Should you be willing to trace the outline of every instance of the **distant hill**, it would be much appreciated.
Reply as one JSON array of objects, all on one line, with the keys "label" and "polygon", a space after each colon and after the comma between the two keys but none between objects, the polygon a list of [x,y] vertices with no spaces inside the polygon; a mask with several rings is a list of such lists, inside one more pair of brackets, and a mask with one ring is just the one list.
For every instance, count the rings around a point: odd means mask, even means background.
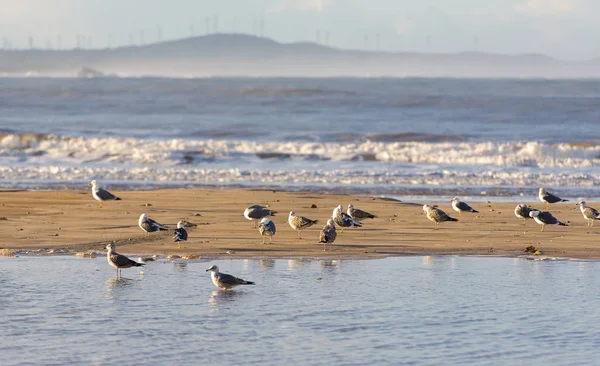
[{"label": "distant hill", "polygon": [[563,61],[537,54],[505,55],[478,53],[439,54],[398,52],[379,52],[337,49],[307,42],[295,43],[280,43],[270,39],[240,34],[215,34],[139,46],[86,50],[20,50],[0,51],[0,75],[53,75],[76,76],[82,70],[98,70],[98,75],[151,76],[185,77],[230,76],[273,77],[277,76],[300,77],[320,77],[333,76],[372,77],[388,76],[397,77],[512,77],[565,78],[600,77],[600,60],[577,62]]}]

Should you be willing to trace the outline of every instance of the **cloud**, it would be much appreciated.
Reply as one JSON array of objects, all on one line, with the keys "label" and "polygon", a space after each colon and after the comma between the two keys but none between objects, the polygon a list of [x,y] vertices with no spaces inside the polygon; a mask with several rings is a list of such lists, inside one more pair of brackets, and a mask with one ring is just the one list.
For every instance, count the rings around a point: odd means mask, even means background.
[{"label": "cloud", "polygon": [[273,12],[299,11],[321,13],[326,11],[331,8],[334,0],[280,0],[275,6],[271,7],[270,11]]},{"label": "cloud", "polygon": [[573,11],[573,5],[572,0],[529,0],[526,2],[515,5],[515,11],[519,13],[535,15],[551,15],[568,13]]}]

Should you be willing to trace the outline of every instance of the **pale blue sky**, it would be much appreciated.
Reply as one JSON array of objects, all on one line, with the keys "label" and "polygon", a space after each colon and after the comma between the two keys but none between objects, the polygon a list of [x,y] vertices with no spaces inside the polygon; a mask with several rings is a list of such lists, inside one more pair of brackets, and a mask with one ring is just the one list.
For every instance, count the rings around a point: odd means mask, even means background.
[{"label": "pale blue sky", "polygon": [[366,46],[374,50],[378,34],[381,49],[395,51],[461,52],[476,50],[498,53],[543,53],[564,59],[582,59],[600,56],[600,0],[217,0],[0,0],[0,37],[6,37],[16,47],[27,47],[30,34],[36,47],[45,47],[50,41],[55,48],[60,33],[63,48],[74,47],[77,33],[83,35],[95,47],[106,46],[110,33],[113,46],[129,44],[130,34],[138,44],[142,30],[145,44],[156,40],[161,28],[163,40],[190,36],[192,23],[196,35],[205,34],[207,16],[213,28],[213,19],[218,18],[218,31],[252,33],[257,31],[260,18],[264,19],[265,36],[281,41],[316,41],[319,33],[322,43],[329,33],[329,44],[336,47],[362,49]]}]

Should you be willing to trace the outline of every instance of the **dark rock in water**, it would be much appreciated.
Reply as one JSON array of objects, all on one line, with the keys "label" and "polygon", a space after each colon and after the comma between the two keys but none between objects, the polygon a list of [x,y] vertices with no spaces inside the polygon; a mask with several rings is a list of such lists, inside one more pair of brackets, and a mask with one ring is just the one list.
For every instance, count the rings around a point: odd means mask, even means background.
[{"label": "dark rock in water", "polygon": [[265,152],[263,153],[256,153],[257,156],[261,159],[289,159],[291,158],[291,154],[282,153],[270,152]]},{"label": "dark rock in water", "polygon": [[80,78],[89,78],[106,77],[107,75],[100,71],[89,67],[82,67],[77,73],[77,77]]},{"label": "dark rock in water", "polygon": [[350,160],[353,161],[377,161],[377,159],[376,154],[372,153],[363,153],[365,154],[361,154],[353,156]]},{"label": "dark rock in water", "polygon": [[536,247],[535,247],[531,245],[526,248],[525,247],[525,251],[526,253],[530,253],[532,254],[536,252],[537,251]]}]

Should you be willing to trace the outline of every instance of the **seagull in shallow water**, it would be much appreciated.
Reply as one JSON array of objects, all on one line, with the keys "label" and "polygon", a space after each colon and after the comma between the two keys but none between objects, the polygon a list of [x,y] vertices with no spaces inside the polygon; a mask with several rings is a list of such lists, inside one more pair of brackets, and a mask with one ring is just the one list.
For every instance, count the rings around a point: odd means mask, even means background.
[{"label": "seagull in shallow water", "polygon": [[233,288],[239,285],[254,285],[255,283],[238,278],[231,275],[219,272],[218,266],[213,265],[205,272],[211,272],[211,277],[214,285],[221,289],[226,290]]},{"label": "seagull in shallow water", "polygon": [[563,223],[556,218],[549,212],[535,210],[530,212],[529,215],[533,218],[535,222],[543,226],[541,231],[543,232],[546,225],[553,225],[568,226],[567,224]]},{"label": "seagull in shallow water", "polygon": [[103,206],[103,201],[114,200],[121,200],[120,198],[114,195],[108,191],[99,187],[96,181],[97,180],[92,180],[89,184],[89,186],[92,186],[92,192],[93,198],[100,202],[100,208],[104,207]]},{"label": "seagull in shallow water", "polygon": [[288,222],[290,226],[291,227],[298,232],[298,238],[301,238],[301,231],[317,223],[319,221],[317,220],[312,220],[307,218],[303,216],[296,216],[294,211],[290,211],[288,219]]},{"label": "seagull in shallow water", "polygon": [[549,207],[549,204],[551,204],[559,202],[565,202],[569,200],[563,199],[561,198],[548,192],[543,188],[540,188],[539,191],[538,197],[541,202],[545,202],[546,204],[546,209],[550,208]]},{"label": "seagull in shallow water", "polygon": [[426,217],[431,221],[435,223],[436,227],[435,229],[437,230],[439,226],[439,223],[449,221],[458,221],[458,219],[453,218],[449,216],[443,211],[433,206],[425,205],[424,204],[423,209],[426,214]]},{"label": "seagull in shallow water", "polygon": [[120,269],[134,267],[144,266],[146,263],[139,263],[130,259],[124,255],[120,254],[115,251],[115,243],[110,243],[106,245],[107,253],[107,260],[110,265],[116,269],[117,275],[117,280],[119,277],[119,273]]},{"label": "seagull in shallow water", "polygon": [[147,233],[160,231],[163,230],[168,230],[165,226],[157,222],[150,218],[147,214],[144,213],[140,215],[139,219],[138,224],[141,229]]},{"label": "seagull in shallow water", "polygon": [[332,216],[333,222],[341,228],[341,232],[343,232],[344,227],[362,227],[361,223],[355,220],[343,211],[343,206],[339,204],[333,211]]},{"label": "seagull in shallow water", "polygon": [[587,221],[588,226],[593,226],[595,220],[600,220],[600,212],[594,208],[590,207],[587,206],[586,202],[582,200],[576,205],[580,206],[580,210],[583,216]]},{"label": "seagull in shallow water", "polygon": [[257,205],[252,205],[245,209],[243,214],[245,218],[249,220],[254,222],[256,228],[257,226],[257,222],[261,220],[262,218],[270,216],[274,216],[278,212],[269,209],[263,206]]},{"label": "seagull in shallow water", "polygon": [[177,223],[177,227],[174,234],[173,240],[178,243],[178,249],[179,247],[180,249],[180,245],[179,243],[182,241],[187,241],[188,235],[187,231],[185,230],[184,223],[182,220]]},{"label": "seagull in shallow water", "polygon": [[452,208],[459,213],[459,217],[462,214],[460,213],[465,212],[477,213],[480,212],[474,209],[466,203],[461,201],[458,197],[454,197],[451,201]]},{"label": "seagull in shallow water", "polygon": [[334,220],[330,218],[327,222],[326,226],[323,227],[321,231],[319,239],[319,243],[323,243],[324,245],[324,252],[326,249],[326,244],[329,244],[331,250],[331,245],[335,240],[337,236],[336,228],[335,225]]},{"label": "seagull in shallow water", "polygon": [[351,204],[348,205],[347,213],[351,218],[357,221],[360,221],[366,219],[372,219],[376,218],[376,216],[368,212],[356,208]]},{"label": "seagull in shallow water", "polygon": [[261,234],[262,238],[262,244],[265,244],[265,236],[269,236],[269,243],[273,242],[272,241],[272,236],[276,234],[276,228],[274,222],[268,218],[262,218],[258,226],[259,233]]}]

